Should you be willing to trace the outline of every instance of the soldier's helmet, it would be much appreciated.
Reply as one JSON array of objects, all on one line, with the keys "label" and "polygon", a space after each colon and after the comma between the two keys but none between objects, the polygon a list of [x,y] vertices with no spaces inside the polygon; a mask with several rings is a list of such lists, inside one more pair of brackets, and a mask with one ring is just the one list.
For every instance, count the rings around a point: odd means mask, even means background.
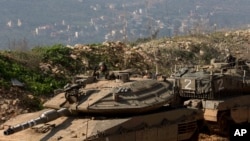
[{"label": "soldier's helmet", "polygon": [[104,62],[100,62],[99,64],[99,68],[102,72],[107,71],[107,67],[105,63]]},{"label": "soldier's helmet", "polygon": [[101,66],[106,66],[104,62],[100,62],[99,64],[99,68]]}]

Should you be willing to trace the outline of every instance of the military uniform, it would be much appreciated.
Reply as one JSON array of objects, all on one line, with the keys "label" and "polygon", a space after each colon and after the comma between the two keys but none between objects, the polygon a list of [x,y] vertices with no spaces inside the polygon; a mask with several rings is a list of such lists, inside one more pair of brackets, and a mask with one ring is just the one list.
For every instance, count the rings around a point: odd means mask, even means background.
[{"label": "military uniform", "polygon": [[104,62],[100,62],[102,63],[99,63],[99,68],[98,66],[99,69],[98,70],[94,72],[94,76],[98,79],[114,79],[114,74],[109,72],[107,67],[105,63]]},{"label": "military uniform", "polygon": [[231,55],[232,54],[227,54],[226,58],[226,62],[229,63],[230,66],[235,66],[235,64],[236,58]]}]

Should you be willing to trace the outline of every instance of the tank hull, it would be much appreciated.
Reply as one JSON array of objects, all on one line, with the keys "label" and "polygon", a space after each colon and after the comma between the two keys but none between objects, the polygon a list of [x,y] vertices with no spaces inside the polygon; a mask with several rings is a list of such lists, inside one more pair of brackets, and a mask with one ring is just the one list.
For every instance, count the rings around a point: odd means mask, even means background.
[{"label": "tank hull", "polygon": [[[198,128],[198,121],[202,120],[202,113],[196,110],[190,109],[175,109],[171,110],[164,110],[160,112],[151,114],[128,117],[118,118],[106,118],[102,119],[102,117],[90,117],[80,116],[76,117],[72,116],[66,117],[61,117],[44,125],[38,125],[33,128],[21,131],[9,136],[0,135],[0,140],[11,141],[35,141],[39,140],[43,141],[47,140],[78,141],[86,140],[93,141],[117,141],[118,139],[124,141],[147,141],[155,140],[153,141],[172,140],[183,140],[190,139],[196,132]],[[5,127],[8,125],[12,125],[26,121],[36,117],[40,115],[42,111],[40,112],[27,114],[19,116],[5,123]],[[40,127],[41,129],[49,125],[54,125],[54,127],[49,128],[46,133],[38,133]]]}]

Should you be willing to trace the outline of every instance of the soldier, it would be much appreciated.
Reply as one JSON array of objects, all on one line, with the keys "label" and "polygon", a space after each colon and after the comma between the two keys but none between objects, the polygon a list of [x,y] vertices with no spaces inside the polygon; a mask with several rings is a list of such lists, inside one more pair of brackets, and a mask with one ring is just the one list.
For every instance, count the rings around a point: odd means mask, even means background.
[{"label": "soldier", "polygon": [[151,79],[153,75],[150,71],[146,70],[144,74],[143,78],[150,79]]},{"label": "soldier", "polygon": [[114,73],[110,74],[106,65],[104,62],[100,62],[98,66],[98,70],[95,70],[94,75],[95,77],[96,75],[97,79],[103,78],[106,79],[114,79],[114,74],[112,74]]},{"label": "soldier", "polygon": [[227,63],[229,63],[230,66],[234,66],[235,64],[236,58],[234,57],[229,53],[228,52],[225,59]]}]

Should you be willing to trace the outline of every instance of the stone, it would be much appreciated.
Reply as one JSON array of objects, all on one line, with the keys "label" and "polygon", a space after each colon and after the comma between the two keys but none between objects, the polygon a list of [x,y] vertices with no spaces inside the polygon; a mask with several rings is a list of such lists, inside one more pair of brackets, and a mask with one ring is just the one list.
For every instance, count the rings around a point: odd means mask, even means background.
[{"label": "stone", "polygon": [[14,99],[16,100],[13,100],[12,104],[13,106],[17,105],[18,102],[19,104],[19,100],[18,99]]},{"label": "stone", "polygon": [[1,120],[4,121],[6,120],[6,117],[1,117]]},{"label": "stone", "polygon": [[1,105],[1,109],[5,110],[9,109],[9,105],[5,103],[6,104]]}]

